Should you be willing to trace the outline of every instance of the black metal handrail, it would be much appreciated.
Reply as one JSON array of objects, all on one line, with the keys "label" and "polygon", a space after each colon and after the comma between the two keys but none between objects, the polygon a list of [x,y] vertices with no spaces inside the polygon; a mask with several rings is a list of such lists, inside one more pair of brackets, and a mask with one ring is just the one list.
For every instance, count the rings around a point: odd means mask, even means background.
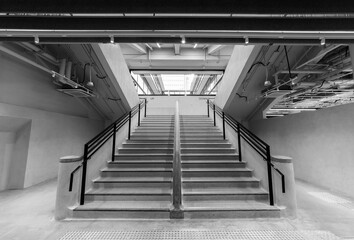
[{"label": "black metal handrail", "polygon": [[131,121],[132,117],[138,113],[138,126],[140,126],[140,113],[141,109],[145,107],[144,112],[144,117],[146,117],[146,108],[147,100],[145,99],[141,101],[128,112],[115,121],[98,134],[84,145],[84,151],[82,163],[70,173],[69,191],[72,191],[73,179],[75,173],[82,167],[82,174],[80,196],[80,205],[83,205],[85,201],[85,189],[86,179],[87,163],[90,158],[109,140],[113,137],[112,146],[112,150],[111,161],[114,161],[115,156],[116,140],[116,132],[128,122],[129,123],[128,130],[128,139],[130,139],[131,129]]},{"label": "black metal handrail", "polygon": [[278,169],[275,166],[271,161],[270,146],[249,130],[236,120],[226,113],[223,112],[222,109],[217,106],[212,102],[208,98],[207,103],[208,108],[207,109],[208,117],[210,117],[209,106],[213,111],[214,126],[216,126],[216,114],[222,118],[223,130],[223,135],[224,139],[226,138],[225,121],[233,130],[237,132],[238,136],[238,144],[239,160],[241,163],[242,159],[241,142],[241,138],[247,142],[262,158],[267,164],[268,181],[269,189],[269,197],[270,205],[274,205],[274,201],[272,173],[271,169],[273,168],[281,177],[282,185],[282,192],[285,193],[285,177],[283,173]]}]

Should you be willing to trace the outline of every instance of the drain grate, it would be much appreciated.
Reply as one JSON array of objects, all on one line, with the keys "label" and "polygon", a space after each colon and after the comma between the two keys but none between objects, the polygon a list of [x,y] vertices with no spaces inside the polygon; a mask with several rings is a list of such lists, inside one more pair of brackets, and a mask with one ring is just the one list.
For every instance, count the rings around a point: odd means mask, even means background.
[{"label": "drain grate", "polygon": [[354,203],[349,200],[336,196],[327,192],[308,192],[309,194],[326,202],[340,205],[349,209],[353,209],[354,211]]},{"label": "drain grate", "polygon": [[338,240],[339,238],[329,232],[323,231],[274,231],[266,230],[262,231],[258,230],[241,230],[239,231],[81,231],[69,232],[63,236],[60,240],[137,240],[209,240],[263,240],[267,239],[278,240],[305,240],[309,239],[314,240]]}]

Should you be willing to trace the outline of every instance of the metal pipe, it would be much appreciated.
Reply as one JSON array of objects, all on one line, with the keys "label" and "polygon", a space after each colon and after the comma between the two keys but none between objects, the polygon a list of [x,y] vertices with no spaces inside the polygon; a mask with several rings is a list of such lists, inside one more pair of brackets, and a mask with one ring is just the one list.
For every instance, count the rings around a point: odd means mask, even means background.
[{"label": "metal pipe", "polygon": [[85,201],[85,192],[86,178],[87,162],[88,150],[88,146],[89,145],[85,144],[84,151],[84,156],[82,166],[82,177],[80,193],[80,205],[84,205]]},{"label": "metal pipe", "polygon": [[237,122],[237,126],[238,140],[238,147],[239,161],[242,162],[242,156],[241,141],[241,137],[240,126]]},{"label": "metal pipe", "polygon": [[115,122],[113,128],[113,135],[112,150],[112,155],[111,160],[113,163],[115,159],[116,143],[116,128],[117,122]]},{"label": "metal pipe", "polygon": [[128,133],[128,140],[130,140],[131,134],[131,119],[132,113],[130,110],[129,114],[129,118]]},{"label": "metal pipe", "polygon": [[274,204],[273,186],[272,175],[272,168],[270,151],[270,147],[268,145],[267,148],[267,168],[269,191],[269,201],[271,206],[275,205]]},{"label": "metal pipe", "polygon": [[226,139],[225,126],[225,116],[224,112],[222,112],[222,116],[223,126],[223,139],[225,140]]},{"label": "metal pipe", "polygon": [[216,121],[215,108],[215,104],[213,104],[213,112],[214,122],[214,126],[216,126]]},{"label": "metal pipe", "polygon": [[37,56],[39,56],[45,60],[55,65],[59,65],[59,61],[56,58],[49,54],[45,52],[41,49],[34,45],[28,42],[22,42],[17,44],[22,47],[33,51],[39,55]]}]

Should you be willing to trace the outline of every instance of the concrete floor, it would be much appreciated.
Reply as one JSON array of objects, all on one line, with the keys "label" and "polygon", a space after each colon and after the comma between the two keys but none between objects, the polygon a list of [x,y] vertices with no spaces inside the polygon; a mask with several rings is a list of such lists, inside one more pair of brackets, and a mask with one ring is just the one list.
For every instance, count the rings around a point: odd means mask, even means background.
[{"label": "concrete floor", "polygon": [[257,230],[324,230],[346,239],[354,239],[354,209],[350,209],[336,204],[328,203],[313,196],[308,192],[320,192],[324,190],[302,182],[297,182],[298,214],[298,219],[266,219],[218,220],[173,220],[167,221],[157,220],[125,221],[121,220],[81,221],[82,220],[56,222],[53,217],[56,189],[56,181],[53,180],[24,190],[16,190],[0,192],[0,239],[12,240],[13,239],[29,240],[36,239],[59,239],[68,232],[73,231],[148,231],[152,230],[175,231],[195,230],[210,231],[214,231]]}]

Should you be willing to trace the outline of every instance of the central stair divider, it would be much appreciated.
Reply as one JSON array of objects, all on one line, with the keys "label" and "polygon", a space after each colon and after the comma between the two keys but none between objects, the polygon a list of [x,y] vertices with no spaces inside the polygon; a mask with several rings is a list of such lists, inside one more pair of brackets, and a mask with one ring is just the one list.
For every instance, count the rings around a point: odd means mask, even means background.
[{"label": "central stair divider", "polygon": [[180,127],[179,108],[179,104],[177,100],[176,102],[175,113],[174,135],[173,168],[173,203],[172,208],[170,214],[170,218],[173,219],[180,219],[184,218],[184,213],[182,207],[182,198],[181,169],[181,158],[180,153],[181,149],[180,144]]}]

